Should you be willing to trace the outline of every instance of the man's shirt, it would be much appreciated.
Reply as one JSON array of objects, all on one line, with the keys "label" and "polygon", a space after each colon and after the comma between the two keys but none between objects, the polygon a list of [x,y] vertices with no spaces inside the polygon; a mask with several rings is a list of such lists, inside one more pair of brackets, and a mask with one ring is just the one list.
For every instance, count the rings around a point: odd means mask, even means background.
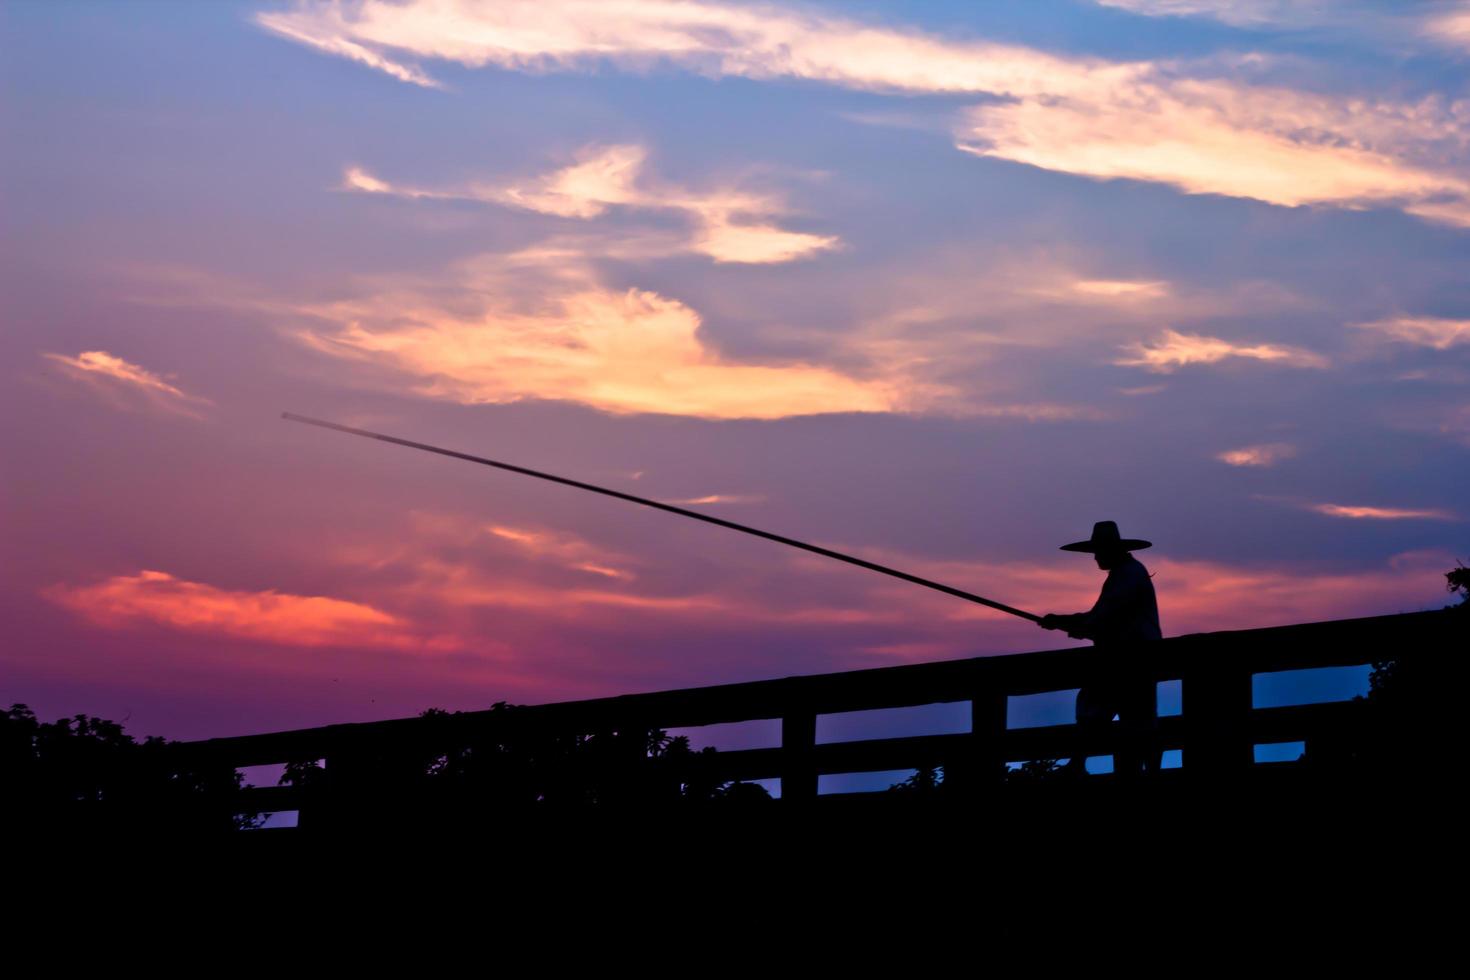
[{"label": "man's shirt", "polygon": [[1109,572],[1098,599],[1090,611],[1078,615],[1068,633],[1093,639],[1096,646],[1123,646],[1162,638],[1156,596],[1149,573],[1137,559],[1130,556]]}]

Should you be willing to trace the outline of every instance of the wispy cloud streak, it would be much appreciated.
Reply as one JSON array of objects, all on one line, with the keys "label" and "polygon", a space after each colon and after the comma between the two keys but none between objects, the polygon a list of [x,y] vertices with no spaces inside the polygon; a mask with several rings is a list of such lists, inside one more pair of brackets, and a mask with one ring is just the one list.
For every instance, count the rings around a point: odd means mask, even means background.
[{"label": "wispy cloud streak", "polygon": [[1157,373],[1168,373],[1185,366],[1214,364],[1229,359],[1254,360],[1295,367],[1317,368],[1326,367],[1326,359],[1312,352],[1293,347],[1273,344],[1239,344],[1213,337],[1186,334],[1167,329],[1155,342],[1135,345],[1131,356],[1118,359],[1115,363],[1126,366],[1138,366]]},{"label": "wispy cloud streak", "polygon": [[688,506],[694,506],[720,504],[743,504],[763,502],[766,498],[761,495],[737,494],[710,494],[698,497],[673,500],[669,503]]},{"label": "wispy cloud streak", "polygon": [[1357,328],[1377,332],[1395,341],[1442,350],[1463,344],[1470,344],[1470,319],[1455,319],[1421,316],[1399,316],[1380,320],[1353,324]]},{"label": "wispy cloud streak", "polygon": [[1270,467],[1283,460],[1297,456],[1297,449],[1289,443],[1269,443],[1243,447],[1219,453],[1216,458],[1229,465],[1240,467]]},{"label": "wispy cloud streak", "polygon": [[1155,17],[1203,17],[1242,27],[1297,27],[1320,24],[1362,10],[1364,4],[1350,0],[1093,0],[1100,6],[1120,9],[1137,15]]},{"label": "wispy cloud streak", "polygon": [[126,406],[136,403],[163,410],[199,417],[198,407],[210,404],[208,399],[187,393],[154,372],[104,351],[84,351],[74,357],[53,353],[43,353],[43,357],[59,365],[72,378],[94,386],[97,390],[110,395],[132,396],[132,402],[117,402]]},{"label": "wispy cloud streak", "polygon": [[1307,509],[1327,516],[1351,519],[1382,520],[1429,520],[1454,521],[1459,519],[1453,513],[1440,509],[1419,509],[1337,504],[1331,503],[1314,503],[1306,505]]},{"label": "wispy cloud streak", "polygon": [[756,264],[779,263],[804,258],[836,248],[841,243],[834,237],[785,230],[770,223],[770,219],[787,211],[783,202],[774,196],[729,188],[702,193],[645,179],[646,149],[638,145],[584,147],[577,162],[543,176],[526,181],[479,182],[457,188],[429,189],[391,184],[355,166],[345,172],[342,187],[346,190],[421,199],[471,200],[575,219],[595,219],[613,208],[676,211],[687,215],[696,230],[682,247],[722,262]]},{"label": "wispy cloud streak", "polygon": [[540,529],[492,525],[485,528],[486,532],[499,539],[509,542],[529,555],[538,559],[551,561],[571,569],[621,581],[631,581],[635,576],[633,572],[623,567],[624,559],[597,547],[574,535]]}]

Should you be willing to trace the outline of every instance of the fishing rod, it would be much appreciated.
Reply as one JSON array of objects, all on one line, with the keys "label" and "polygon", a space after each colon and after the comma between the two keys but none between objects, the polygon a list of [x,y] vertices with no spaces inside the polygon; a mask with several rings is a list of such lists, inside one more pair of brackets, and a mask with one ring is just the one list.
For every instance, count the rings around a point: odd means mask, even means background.
[{"label": "fishing rod", "polygon": [[579,481],[499,461],[296,414],[284,411],[282,419],[307,424],[488,466],[611,497],[737,531],[877,572],[1038,623],[1042,618],[1034,614],[978,595],[853,556],[695,511]]}]

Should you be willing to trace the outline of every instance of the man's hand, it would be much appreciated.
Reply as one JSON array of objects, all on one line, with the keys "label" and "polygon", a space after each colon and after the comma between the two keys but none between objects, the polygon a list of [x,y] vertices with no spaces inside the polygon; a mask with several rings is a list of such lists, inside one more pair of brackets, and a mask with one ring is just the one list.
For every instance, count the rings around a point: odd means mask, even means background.
[{"label": "man's hand", "polygon": [[1049,630],[1056,630],[1064,628],[1066,617],[1055,614],[1045,614],[1038,623],[1041,628]]}]

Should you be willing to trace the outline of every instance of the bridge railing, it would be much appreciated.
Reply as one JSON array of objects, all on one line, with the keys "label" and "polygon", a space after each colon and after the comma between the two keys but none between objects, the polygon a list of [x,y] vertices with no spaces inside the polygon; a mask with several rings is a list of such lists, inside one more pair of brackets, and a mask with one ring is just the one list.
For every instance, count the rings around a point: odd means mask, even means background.
[{"label": "bridge railing", "polygon": [[[646,761],[645,732],[779,719],[779,746],[719,752],[700,758],[708,776],[721,781],[779,778],[782,807],[814,800],[820,775],[945,767],[947,777],[978,793],[1003,789],[1008,762],[1113,754],[1121,736],[1117,724],[1091,734],[1072,724],[1012,729],[1008,713],[1011,698],[1079,688],[1100,679],[1103,663],[1091,648],[1070,649],[888,667],[467,713],[437,719],[413,718],[179,743],[180,764],[242,768],[325,759],[322,783],[316,787],[261,787],[245,792],[246,810],[309,810],[349,781],[360,790],[373,784],[374,766],[388,754],[411,748],[421,756],[505,738],[514,733],[629,735],[622,762],[634,769]],[[1243,774],[1255,765],[1254,745],[1306,741],[1353,727],[1365,707],[1361,700],[1262,708],[1253,705],[1253,678],[1260,673],[1347,666],[1441,654],[1463,640],[1463,618],[1448,612],[1426,612],[1169,638],[1137,652],[1141,671],[1156,682],[1181,681],[1182,712],[1158,720],[1157,749],[1181,751],[1181,768],[1191,781]],[[819,743],[816,720],[825,714],[968,702],[969,730],[957,733]]]}]

